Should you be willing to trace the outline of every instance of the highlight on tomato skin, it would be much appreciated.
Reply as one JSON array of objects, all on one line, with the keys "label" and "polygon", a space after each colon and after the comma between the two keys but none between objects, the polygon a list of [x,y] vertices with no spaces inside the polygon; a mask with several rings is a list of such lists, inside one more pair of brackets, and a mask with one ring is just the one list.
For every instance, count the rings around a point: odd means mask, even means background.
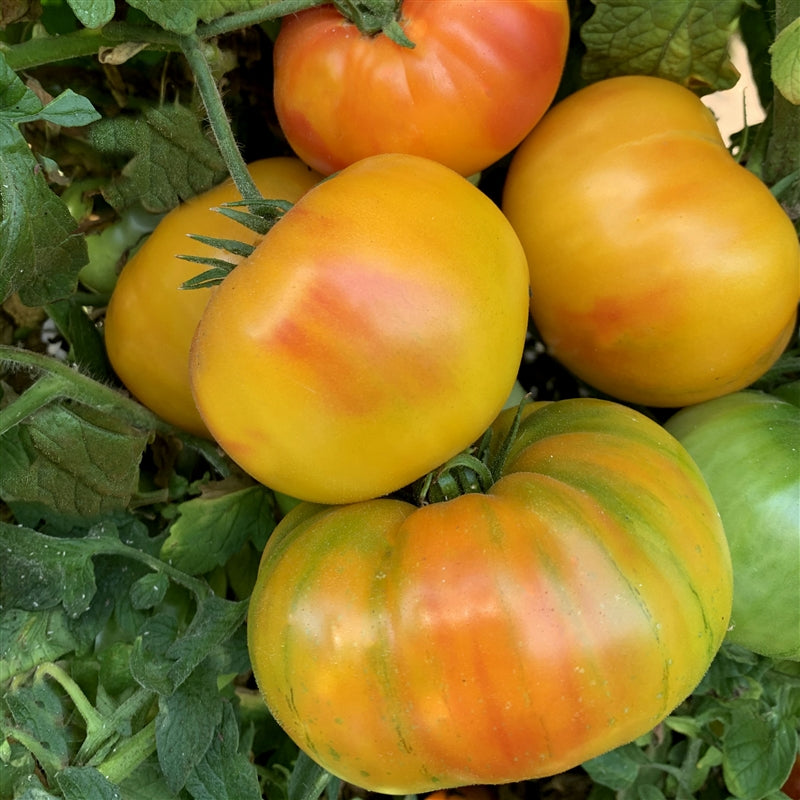
[{"label": "highlight on tomato skin", "polygon": [[329,4],[284,18],[274,49],[274,101],[279,123],[295,153],[322,174],[330,174],[362,158],[380,153],[401,152],[432,158],[466,176],[477,173],[510,152],[537,123],[554,98],[564,68],[569,36],[569,10],[566,0],[460,0],[456,2],[402,1],[400,22],[415,48],[404,48],[383,34],[365,36]]},{"label": "highlight on tomato skin", "polygon": [[[382,498],[335,507],[301,502],[278,524],[264,550],[248,613],[248,646],[255,677],[270,712],[298,746],[332,774],[371,791],[400,795],[475,784],[502,784],[561,773],[650,731],[698,686],[726,634],[732,601],[731,561],[718,512],[700,472],[684,448],[658,424],[638,412],[609,401],[583,398],[535,405],[524,415],[495,483],[489,489],[418,507],[400,499]],[[491,430],[508,431],[516,409],[501,413]]]},{"label": "highlight on tomato skin", "polygon": [[550,354],[591,387],[625,402],[664,408],[680,408],[745,388],[764,374],[783,352],[794,330],[800,296],[800,246],[793,223],[767,187],[754,174],[736,162],[723,143],[712,114],[691,91],[666,79],[644,76],[626,76],[604,79],[574,93],[553,107],[518,148],[509,165],[501,206],[523,242],[531,273],[531,316]]},{"label": "highlight on tomato skin", "polygon": [[[190,239],[190,233],[254,244],[258,238],[255,233],[214,210],[224,203],[242,200],[231,179],[218,186],[178,206],[165,216],[141,247],[125,265],[114,288],[105,316],[104,335],[109,359],[118,377],[136,398],[169,423],[196,435],[211,437],[194,404],[189,379],[189,350],[196,327],[214,290],[210,288],[183,290],[180,285],[203,271],[203,266],[183,259],[179,255],[211,256],[235,263],[236,257]],[[294,157],[270,157],[251,163],[248,168],[259,191],[267,198],[294,202],[323,177]]]},{"label": "highlight on tomato skin", "polygon": [[253,253],[218,286],[201,319],[192,346],[190,372],[195,401],[214,439],[239,466],[267,487],[293,497],[320,502],[353,502],[387,494],[407,485],[470,445],[502,408],[516,380],[528,325],[528,270],[518,238],[496,205],[469,181],[437,162],[411,155],[389,154],[363,159],[316,186],[276,223]]}]

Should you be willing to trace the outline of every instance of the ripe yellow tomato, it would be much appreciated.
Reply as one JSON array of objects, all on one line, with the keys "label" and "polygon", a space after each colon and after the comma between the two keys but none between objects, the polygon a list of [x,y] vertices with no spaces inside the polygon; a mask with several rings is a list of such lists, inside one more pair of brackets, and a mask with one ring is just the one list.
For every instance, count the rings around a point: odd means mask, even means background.
[{"label": "ripe yellow tomato", "polygon": [[528,275],[524,254],[515,233],[496,205],[469,181],[439,163],[418,156],[391,154],[363,159],[316,186],[276,223],[251,256],[241,262],[216,290],[200,322],[192,348],[191,373],[196,403],[213,437],[244,470],[273,489],[301,499],[338,503],[378,496],[400,489],[462,450],[483,432],[509,396],[518,372],[528,321]]},{"label": "ripe yellow tomato", "polygon": [[[195,328],[214,289],[181,290],[181,284],[204,270],[202,266],[177,257],[181,254],[214,257],[235,261],[235,257],[224,251],[217,251],[188,237],[192,233],[218,238],[230,238],[253,244],[258,238],[255,233],[214,210],[222,204],[242,200],[232,181],[227,181],[170,211],[123,269],[112,295],[105,318],[105,338],[109,359],[119,378],[137,399],[171,424],[201,436],[209,435],[192,399],[188,370],[189,349]],[[254,162],[248,167],[255,183],[266,198],[294,202],[322,177],[295,158],[271,158]]]},{"label": "ripe yellow tomato", "polygon": [[695,95],[679,85],[655,77],[627,76],[601,81],[575,93],[554,107],[521,145],[510,164],[502,205],[525,247],[530,269],[532,318],[550,352],[580,378],[600,390],[624,401],[666,407],[689,405],[742,388],[760,377],[781,354],[793,330],[800,293],[800,249],[793,224],[764,184],[734,160],[722,142],[714,118]]}]

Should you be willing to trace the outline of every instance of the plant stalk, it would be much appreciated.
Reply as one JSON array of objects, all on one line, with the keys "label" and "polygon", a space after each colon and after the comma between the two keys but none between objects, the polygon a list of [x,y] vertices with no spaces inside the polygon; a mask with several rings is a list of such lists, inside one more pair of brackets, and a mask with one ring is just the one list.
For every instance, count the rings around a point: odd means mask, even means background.
[{"label": "plant stalk", "polygon": [[[797,135],[800,130],[800,106],[790,103],[776,88],[773,93],[773,125],[766,152],[764,164],[764,181],[771,186],[794,174],[794,180],[790,180],[788,186],[782,188],[780,200],[791,219],[796,222],[800,219],[800,142]],[[775,29],[777,35],[796,19],[800,18],[800,0],[775,0]]]},{"label": "plant stalk", "polygon": [[196,84],[206,110],[210,124],[219,148],[231,176],[243,199],[247,202],[257,202],[263,198],[249,172],[233,135],[218,87],[202,48],[202,41],[197,35],[181,38],[181,47],[195,78]]},{"label": "plant stalk", "polygon": [[133,399],[110,387],[84,375],[66,364],[54,358],[10,345],[0,345],[0,365],[25,369],[41,373],[42,377],[9,405],[0,411],[0,435],[50,403],[60,399],[69,399],[102,411],[111,412],[135,428],[153,431],[178,438],[188,446],[200,453],[223,477],[231,472],[227,462],[213,443],[174,428]]}]

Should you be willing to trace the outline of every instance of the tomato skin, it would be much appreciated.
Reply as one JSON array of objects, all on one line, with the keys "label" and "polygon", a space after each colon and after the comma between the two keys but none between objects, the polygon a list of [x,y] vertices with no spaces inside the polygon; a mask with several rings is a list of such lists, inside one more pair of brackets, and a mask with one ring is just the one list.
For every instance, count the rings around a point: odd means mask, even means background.
[{"label": "tomato skin", "polygon": [[215,439],[244,470],[269,487],[299,499],[338,503],[375,497],[401,488],[465,448],[490,424],[512,390],[519,367],[528,321],[527,266],[518,239],[496,205],[468,181],[437,162],[410,155],[382,155],[360,161],[311,190],[269,232],[259,247],[219,286],[200,323],[193,346],[191,371],[196,403]]},{"label": "tomato skin", "polygon": [[800,800],[800,753],[798,753],[791,771],[786,781],[781,788],[782,792],[793,800]]},{"label": "tomato skin", "polygon": [[748,389],[679,411],[665,425],[684,445],[701,469],[719,509],[729,544],[734,572],[734,599],[728,640],[769,657],[800,660],[800,408],[768,394]]},{"label": "tomato skin", "polygon": [[531,311],[537,327],[552,354],[581,379],[615,398],[646,405],[678,408],[744,388],[763,374],[779,356],[792,334],[800,291],[800,249],[792,223],[766,187],[728,154],[711,114],[691,91],[661,78],[628,75],[598,82],[574,94],[553,108],[515,153],[508,172],[502,206],[524,244],[531,269]]},{"label": "tomato skin", "polygon": [[[731,604],[730,560],[717,511],[696,466],[682,447],[661,427],[637,412],[607,401],[583,398],[536,406],[524,419],[501,476],[491,490],[417,508],[401,500],[385,498],[336,507],[301,503],[282,520],[265,547],[249,610],[248,643],[255,676],[269,709],[295,742],[332,773],[370,790],[396,795],[471,784],[496,784],[556,774],[649,731],[696,687],[725,635]],[[499,416],[496,430],[507,429],[514,409]]]},{"label": "tomato skin", "polygon": [[553,99],[564,67],[569,34],[569,16],[566,0],[455,0],[445,3],[422,0],[403,0],[401,21],[415,48],[402,48],[384,35],[366,36],[329,5],[284,18],[274,49],[274,101],[280,125],[297,155],[325,175],[367,156],[387,152],[413,153],[439,161],[464,175],[475,174],[512,150],[536,124]]},{"label": "tomato skin", "polygon": [[[203,271],[203,266],[178,258],[180,254],[217,257],[232,261],[234,257],[188,238],[190,233],[255,243],[257,235],[213,209],[224,203],[242,200],[231,179],[210,190],[193,198],[169,212],[122,270],[108,306],[104,326],[105,340],[110,361],[120,379],[137,399],[171,424],[200,436],[210,435],[197,410],[191,392],[188,370],[189,353],[192,337],[213,289],[182,290],[179,285]],[[322,178],[297,159],[279,157],[260,160],[247,167],[264,197],[293,202]]]}]

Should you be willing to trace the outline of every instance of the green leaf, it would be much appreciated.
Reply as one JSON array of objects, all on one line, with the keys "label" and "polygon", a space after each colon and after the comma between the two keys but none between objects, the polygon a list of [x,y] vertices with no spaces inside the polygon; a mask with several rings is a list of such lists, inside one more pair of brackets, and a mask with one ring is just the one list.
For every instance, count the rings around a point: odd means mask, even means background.
[{"label": "green leaf", "polygon": [[224,162],[217,148],[205,134],[199,121],[191,111],[181,105],[150,107],[139,117],[121,117],[102,120],[90,128],[90,140],[97,149],[106,154],[132,156],[119,178],[111,182],[103,191],[105,199],[119,212],[140,204],[147,212],[158,213],[168,211],[179,203],[211,188],[223,180],[227,174]]},{"label": "green leaf", "polygon": [[581,37],[587,49],[582,66],[583,77],[590,82],[621,74],[641,74],[658,76],[677,82],[700,94],[731,88],[740,76],[728,57],[728,45],[742,6],[741,0],[592,0],[596,6],[594,13],[581,29]]},{"label": "green leaf", "polygon": [[231,703],[225,703],[222,707],[222,719],[208,749],[201,760],[194,768],[187,778],[186,787],[195,800],[261,800],[262,796],[256,771],[246,754],[239,751],[239,729]]},{"label": "green leaf", "polygon": [[72,766],[65,769],[56,775],[56,781],[63,795],[64,800],[120,800],[121,797],[118,788],[93,767],[76,767]]},{"label": "green leaf", "polygon": [[0,683],[4,683],[10,678],[30,670],[42,663],[56,660],[76,649],[77,642],[70,630],[65,613],[61,606],[44,611],[33,612],[15,608],[6,609],[0,615]]},{"label": "green leaf", "polygon": [[84,237],[76,232],[76,223],[63,203],[49,188],[34,156],[14,124],[10,125],[0,112],[0,208],[2,215],[0,222],[0,300],[4,300],[16,291],[25,305],[40,306],[67,296],[75,290],[79,270],[89,260]]},{"label": "green leaf", "polygon": [[37,160],[18,128],[20,122],[42,119],[70,126],[81,126],[100,118],[89,101],[68,89],[44,107],[32,91],[25,86],[0,54],[0,209],[2,213],[0,224],[0,301],[19,291],[22,302],[31,306],[43,305],[71,294],[77,283],[78,271],[89,260],[84,237],[76,233],[76,224],[64,203],[50,190]]},{"label": "green leaf", "polygon": [[61,539],[50,537],[28,528],[0,522],[0,550],[3,554],[0,564],[0,610],[15,608],[31,611],[50,609],[62,604],[68,615],[76,618],[88,608],[95,593],[96,587],[91,559],[98,549],[95,541],[88,539]]},{"label": "green leaf", "polygon": [[779,790],[794,762],[798,746],[798,736],[794,720],[770,714],[758,714],[749,705],[739,709],[724,733],[722,753],[723,776],[728,789],[734,796],[748,800],[756,800]]},{"label": "green leaf", "polygon": [[648,760],[636,744],[628,744],[613,750],[586,762],[582,766],[593,780],[616,791],[622,791],[633,785],[639,773],[640,766]]},{"label": "green leaf", "polygon": [[170,528],[169,535],[162,546],[160,557],[177,568],[191,575],[202,575],[227,562],[251,538],[262,538],[274,528],[275,520],[272,512],[271,493],[262,486],[253,486],[241,490],[215,495],[206,495],[183,502],[177,506],[179,516]]},{"label": "green leaf", "polygon": [[26,87],[22,81],[6,62],[4,56],[0,52],[0,116],[8,118],[26,118],[37,114],[43,107],[42,103],[33,91]]},{"label": "green leaf", "polygon": [[32,774],[29,779],[23,783],[15,786],[15,790],[21,793],[14,795],[15,800],[60,800],[60,799],[46,791],[39,780]]},{"label": "green leaf", "polygon": [[100,115],[94,108],[89,100],[70,89],[67,89],[51,100],[40,112],[36,117],[58,125],[70,127],[83,127],[100,119]]},{"label": "green leaf", "polygon": [[798,17],[781,31],[770,49],[771,59],[771,73],[773,82],[780,93],[791,103],[795,105],[800,105],[800,17]]},{"label": "green leaf", "polygon": [[20,798],[27,787],[38,783],[42,787],[33,774],[36,769],[36,764],[29,750],[16,741],[7,738],[0,742],[0,797],[7,798]]},{"label": "green leaf", "polygon": [[196,613],[184,635],[175,641],[166,652],[167,657],[173,660],[169,675],[175,686],[180,685],[212,650],[228,640],[244,621],[248,605],[247,601],[235,602],[222,599],[210,594],[200,602]]},{"label": "green leaf", "polygon": [[291,774],[288,786],[288,800],[317,800],[331,780],[333,776],[318,764],[305,753],[301,751],[298,756]]},{"label": "green leaf", "polygon": [[176,800],[174,793],[168,788],[159,764],[156,759],[144,761],[131,775],[120,783],[122,794],[125,800]]},{"label": "green leaf", "polygon": [[43,504],[59,514],[84,520],[125,509],[138,489],[139,465],[150,434],[127,425],[119,416],[82,405],[53,405],[41,409],[0,437],[0,461],[4,464],[0,478],[0,496],[10,505]]},{"label": "green leaf", "polygon": [[198,669],[171,694],[159,698],[159,710],[156,720],[156,737],[158,758],[168,786],[175,794],[182,789],[192,771],[201,760],[211,744],[215,729],[222,719],[223,701],[217,687],[216,674],[210,670]]},{"label": "green leaf", "polygon": [[265,7],[275,0],[193,0],[190,4],[182,0],[128,0],[129,5],[142,11],[153,21],[166,30],[182,35],[188,35],[194,33],[199,20],[207,23],[227,14]]},{"label": "green leaf", "polygon": [[163,599],[170,584],[169,578],[162,573],[153,572],[145,575],[133,584],[131,591],[131,596],[132,604],[135,609],[142,610],[152,608],[159,604]]},{"label": "green leaf", "polygon": [[70,758],[66,727],[64,723],[65,710],[55,689],[49,681],[35,681],[32,686],[23,686],[5,695],[5,702],[13,718],[15,725],[29,734],[41,744],[48,754],[47,769],[52,779],[56,771],[67,766]]},{"label": "green leaf", "polygon": [[177,620],[164,611],[150,618],[139,636],[135,641],[131,656],[131,671],[139,684],[164,696],[172,694],[214,649],[228,641],[243,622],[247,609],[247,601],[233,602],[210,594],[199,599],[196,613],[186,631],[179,632]]},{"label": "green leaf", "polygon": [[94,29],[99,28],[108,23],[113,18],[115,11],[115,4],[114,0],[66,0],[69,6],[82,25],[87,28]]},{"label": "green leaf", "polygon": [[69,344],[69,361],[77,365],[90,376],[100,381],[110,379],[112,372],[102,337],[97,326],[88,315],[82,298],[76,294],[70,297],[47,305],[47,313],[54,322],[60,333]]}]

